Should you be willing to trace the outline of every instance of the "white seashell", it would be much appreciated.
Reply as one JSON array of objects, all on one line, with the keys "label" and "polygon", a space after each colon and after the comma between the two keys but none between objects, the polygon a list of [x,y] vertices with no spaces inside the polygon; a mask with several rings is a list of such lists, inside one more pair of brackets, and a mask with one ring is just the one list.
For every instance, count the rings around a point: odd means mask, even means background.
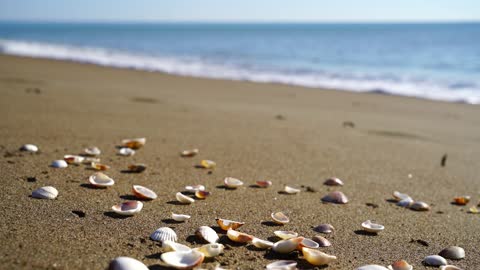
[{"label": "white seashell", "polygon": [[112,210],[116,213],[120,215],[130,216],[135,214],[141,211],[143,207],[143,203],[139,201],[128,201],[123,203],[112,206]]},{"label": "white seashell", "polygon": [[266,240],[264,240],[257,238],[254,237],[251,242],[254,246],[260,249],[265,249],[273,247],[274,243]]},{"label": "white seashell", "polygon": [[197,149],[193,149],[189,150],[185,150],[180,153],[181,156],[184,157],[192,157],[198,154],[199,152],[199,150]]},{"label": "white seashell", "polygon": [[176,214],[172,212],[172,216],[171,214],[172,219],[178,222],[182,222],[187,220],[191,218],[191,216],[190,215],[180,214]]},{"label": "white seashell", "polygon": [[224,245],[216,243],[214,244],[206,244],[194,250],[196,250],[204,254],[205,257],[210,258],[215,257],[223,253],[224,247]]},{"label": "white seashell", "polygon": [[144,146],[146,142],[146,138],[135,138],[133,139],[123,139],[121,143],[123,147],[134,149],[138,149]]},{"label": "white seashell", "polygon": [[443,270],[464,270],[456,266],[452,265],[443,265],[445,266],[440,266],[440,268],[438,269]]},{"label": "white seashell", "polygon": [[296,237],[298,238],[293,238],[285,240],[282,240],[275,243],[274,244],[272,248],[272,250],[278,253],[282,253],[284,254],[289,253],[297,249],[297,248],[299,244],[304,238],[302,237]]},{"label": "white seashell", "polygon": [[393,193],[393,197],[398,201],[399,201],[406,199],[411,197],[407,194],[401,193],[397,191],[394,191]]},{"label": "white seashell", "polygon": [[84,157],[84,159],[82,163],[85,164],[91,165],[92,162],[99,163],[101,161],[100,158],[88,157]]},{"label": "white seashell", "polygon": [[221,229],[226,231],[229,229],[234,229],[234,230],[244,225],[246,223],[242,222],[236,221],[224,219],[217,218],[216,220]]},{"label": "white seashell", "polygon": [[68,167],[68,165],[66,161],[64,160],[55,160],[51,163],[51,167],[56,168],[64,168]]},{"label": "white seashell", "polygon": [[447,261],[442,257],[438,255],[431,255],[426,257],[425,257],[423,261],[426,265],[435,266],[447,265]]},{"label": "white seashell", "polygon": [[313,230],[317,232],[322,233],[329,234],[335,231],[335,228],[330,224],[321,224],[317,226],[313,229]]},{"label": "white seashell", "polygon": [[122,156],[133,156],[136,152],[136,151],[130,148],[124,147],[123,147],[119,149],[118,154]]},{"label": "white seashell", "polygon": [[333,186],[343,186],[344,184],[342,180],[338,178],[334,177],[332,178],[328,178],[330,179],[325,180],[324,185]]},{"label": "white seashell", "polygon": [[232,241],[239,243],[246,243],[252,241],[254,237],[248,234],[236,231],[232,229],[228,229],[230,230],[227,230],[227,237]]},{"label": "white seashell", "polygon": [[280,231],[274,231],[274,233],[275,235],[283,240],[284,240],[297,237],[298,235],[299,234],[293,231],[284,231],[278,230]]},{"label": "white seashell", "polygon": [[190,251],[186,252],[175,251],[163,253],[161,256],[162,261],[171,267],[179,269],[190,269],[201,264],[204,259],[204,254],[200,252],[195,250]]},{"label": "white seashell", "polygon": [[74,164],[78,165],[82,163],[85,159],[85,157],[76,155],[64,155],[64,160],[69,164]]},{"label": "white seashell", "polygon": [[303,247],[302,250],[303,255],[306,260],[311,264],[316,266],[325,265],[329,264],[330,262],[334,261],[338,258],[337,257],[332,255],[327,254],[318,250],[313,249],[305,247]]},{"label": "white seashell", "polygon": [[114,185],[114,180],[105,174],[99,172],[94,174],[89,177],[89,183],[94,186],[99,187],[105,187]]},{"label": "white seashell", "polygon": [[33,198],[44,199],[55,199],[58,195],[58,190],[55,188],[51,186],[44,186],[33,191],[31,195]]},{"label": "white seashell", "polygon": [[348,199],[346,196],[346,195],[339,191],[334,191],[332,192],[331,192],[322,198],[322,201],[329,203],[344,204],[348,203]]},{"label": "white seashell", "polygon": [[152,200],[157,198],[157,194],[153,191],[145,187],[138,185],[133,185],[132,187],[132,191],[136,197],[140,198],[141,199],[145,199]]},{"label": "white seashell", "polygon": [[169,241],[176,242],[177,240],[177,235],[174,230],[168,227],[161,227],[156,230],[150,235],[150,238],[155,241],[163,242],[168,240]]},{"label": "white seashell", "polygon": [[459,260],[465,258],[465,252],[463,248],[456,246],[452,246],[447,248],[446,248],[441,251],[440,251],[438,255],[442,256],[443,258],[455,260]]},{"label": "white seashell", "polygon": [[380,232],[384,230],[384,226],[380,224],[377,224],[373,223],[369,220],[366,221],[361,224],[361,225],[363,229],[364,230],[368,232],[375,233],[376,233]]},{"label": "white seashell", "polygon": [[364,265],[366,266],[362,266],[358,268],[355,269],[357,270],[389,270],[386,267],[378,265]]},{"label": "white seashell", "polygon": [[205,186],[203,185],[195,185],[191,186],[185,186],[185,190],[191,193],[195,193],[197,191],[203,191],[205,190]]},{"label": "white seashell", "polygon": [[281,212],[271,213],[271,217],[275,223],[282,225],[289,223],[290,220],[289,219],[284,213]]},{"label": "white seashell", "polygon": [[259,187],[264,188],[270,187],[273,184],[272,181],[268,181],[264,180],[266,181],[256,181],[256,185]]},{"label": "white seashell", "polygon": [[194,202],[195,200],[192,198],[185,195],[180,192],[177,192],[176,195],[176,199],[181,203],[186,204],[190,204]]},{"label": "white seashell", "polygon": [[162,251],[165,252],[174,251],[178,251],[187,252],[191,250],[191,248],[185,245],[169,240],[166,240],[162,242]]},{"label": "white seashell", "polygon": [[304,238],[299,244],[297,248],[298,249],[300,249],[304,247],[309,248],[315,249],[319,248],[319,244],[315,241],[311,239],[307,238]]},{"label": "white seashell", "polygon": [[20,151],[32,152],[33,153],[37,152],[39,150],[37,146],[32,144],[26,144],[20,147]]},{"label": "white seashell", "polygon": [[108,270],[148,270],[147,266],[141,262],[135,259],[128,257],[118,257],[111,261],[109,265]]},{"label": "white seashell", "polygon": [[290,194],[296,194],[300,192],[302,190],[294,188],[290,186],[285,186],[284,188],[284,192]]},{"label": "white seashell", "polygon": [[224,185],[228,188],[237,188],[243,185],[244,184],[241,180],[231,177],[226,177],[224,180]]},{"label": "white seashell", "polygon": [[409,264],[404,260],[400,260],[393,263],[393,264],[388,266],[387,268],[391,270],[413,270],[413,266]]},{"label": "white seashell", "polygon": [[218,234],[211,228],[207,226],[202,226],[198,228],[195,233],[198,237],[208,242],[209,243],[213,244],[218,242],[219,238]]},{"label": "white seashell", "polygon": [[331,246],[331,242],[327,239],[321,236],[317,235],[315,236],[311,239],[319,244],[319,247],[326,247]]},{"label": "white seashell", "polygon": [[410,207],[414,202],[413,198],[407,197],[403,199],[399,201],[398,201],[396,205],[398,206],[405,207]]},{"label": "white seashell", "polygon": [[84,149],[84,153],[87,155],[92,156],[97,156],[101,154],[101,150],[97,147],[93,146],[94,147],[89,147]]},{"label": "white seashell", "polygon": [[414,202],[410,207],[410,209],[418,211],[426,211],[430,210],[430,206],[426,203],[421,201],[416,201],[418,202]]},{"label": "white seashell", "polygon": [[297,265],[297,262],[292,260],[279,260],[281,261],[276,261],[267,265],[266,268],[268,270],[295,270]]}]

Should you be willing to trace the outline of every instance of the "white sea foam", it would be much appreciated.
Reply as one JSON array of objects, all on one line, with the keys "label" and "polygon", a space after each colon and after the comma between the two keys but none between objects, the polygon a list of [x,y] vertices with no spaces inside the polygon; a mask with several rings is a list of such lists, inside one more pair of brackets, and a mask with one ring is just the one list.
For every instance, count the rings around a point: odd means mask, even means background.
[{"label": "white sea foam", "polygon": [[0,52],[5,54],[23,56],[64,60],[86,63],[90,63],[105,66],[163,72],[173,74],[188,76],[222,79],[243,80],[257,82],[289,84],[317,88],[343,89],[351,91],[364,92],[378,91],[383,93],[454,102],[464,102],[474,104],[480,104],[480,89],[476,86],[453,89],[446,83],[430,80],[416,80],[404,78],[394,80],[386,78],[346,74],[339,76],[335,74],[306,72],[302,73],[258,70],[238,67],[226,64],[208,63],[202,60],[192,59],[187,60],[171,57],[165,57],[142,55],[100,48],[80,47],[64,45],[8,40],[0,40]]}]

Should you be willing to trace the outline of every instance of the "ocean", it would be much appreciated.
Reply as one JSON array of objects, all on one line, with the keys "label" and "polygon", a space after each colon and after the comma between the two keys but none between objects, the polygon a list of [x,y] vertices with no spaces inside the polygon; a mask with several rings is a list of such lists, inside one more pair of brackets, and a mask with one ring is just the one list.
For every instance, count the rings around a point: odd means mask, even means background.
[{"label": "ocean", "polygon": [[338,89],[362,92],[373,92],[455,102],[480,104],[480,23],[364,24],[305,24],[301,23],[285,24],[263,23],[259,24],[175,23],[34,23],[0,22],[0,53],[14,55],[67,60],[116,67],[155,71],[188,76],[289,84],[317,88]]}]

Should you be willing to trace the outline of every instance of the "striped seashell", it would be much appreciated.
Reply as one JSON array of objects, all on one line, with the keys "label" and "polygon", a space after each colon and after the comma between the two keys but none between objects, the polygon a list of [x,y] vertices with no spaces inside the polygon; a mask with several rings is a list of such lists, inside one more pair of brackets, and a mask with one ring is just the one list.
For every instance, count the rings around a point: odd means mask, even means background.
[{"label": "striped seashell", "polygon": [[174,230],[168,227],[161,227],[154,231],[150,236],[151,239],[155,241],[163,242],[168,240],[169,241],[176,242],[177,240],[177,235]]}]

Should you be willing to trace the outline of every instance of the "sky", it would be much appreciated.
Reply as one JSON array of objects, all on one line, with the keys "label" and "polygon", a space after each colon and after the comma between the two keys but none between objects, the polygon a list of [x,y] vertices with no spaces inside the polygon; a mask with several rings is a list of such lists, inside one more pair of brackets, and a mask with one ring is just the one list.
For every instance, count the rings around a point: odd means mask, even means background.
[{"label": "sky", "polygon": [[426,21],[480,21],[480,0],[182,0],[31,0],[0,0],[0,20],[31,21],[119,21],[123,22],[181,21],[219,22],[403,22]]}]

